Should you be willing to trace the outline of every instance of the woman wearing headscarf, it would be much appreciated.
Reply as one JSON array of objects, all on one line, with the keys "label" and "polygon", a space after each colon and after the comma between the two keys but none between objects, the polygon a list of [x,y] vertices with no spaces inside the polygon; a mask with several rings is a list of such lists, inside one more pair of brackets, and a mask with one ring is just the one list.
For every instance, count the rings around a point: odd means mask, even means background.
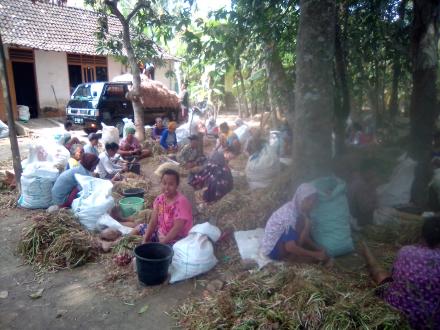
[{"label": "woman wearing headscarf", "polygon": [[412,329],[440,329],[440,216],[424,218],[421,230],[421,241],[416,244],[403,246],[397,253],[390,272],[384,269],[371,252],[365,242],[361,241],[361,251],[366,260],[371,277],[379,287],[377,292],[383,300],[406,316]]},{"label": "woman wearing headscarf", "polygon": [[80,161],[82,157],[84,154],[84,148],[82,144],[76,144],[72,146],[70,150],[71,157],[70,157],[66,166],[66,170],[77,167],[80,165]]},{"label": "woman wearing headscarf", "polygon": [[175,131],[177,126],[176,122],[171,121],[168,125],[168,128],[163,131],[160,141],[160,145],[167,151],[169,152],[173,152],[177,151],[177,139]]},{"label": "woman wearing headscarf", "polygon": [[126,160],[131,161],[135,158],[140,159],[145,158],[151,156],[150,150],[146,149],[142,149],[142,147],[138,140],[134,135],[136,130],[132,127],[128,127],[125,129],[126,137],[120,141],[119,150],[120,155]]},{"label": "woman wearing headscarf", "polygon": [[224,157],[223,153],[215,152],[208,160],[207,165],[199,172],[190,178],[189,184],[196,189],[201,189],[206,188],[203,194],[203,200],[208,203],[218,201],[229,192],[233,189],[233,177]]},{"label": "woman wearing headscarf", "polygon": [[79,166],[65,171],[58,177],[52,189],[52,202],[60,207],[70,207],[73,201],[76,197],[81,188],[75,178],[75,174],[79,174],[87,176],[92,176],[92,174],[99,162],[99,158],[93,154],[86,153],[82,157]]},{"label": "woman wearing headscarf", "polygon": [[267,223],[265,228],[265,232],[262,243],[262,252],[273,260],[293,259],[294,261],[311,262],[327,261],[328,257],[323,249],[322,249],[311,239],[310,230],[311,225],[309,215],[314,206],[317,201],[317,191],[312,184],[304,183],[299,186],[292,200],[284,205],[272,214]]}]

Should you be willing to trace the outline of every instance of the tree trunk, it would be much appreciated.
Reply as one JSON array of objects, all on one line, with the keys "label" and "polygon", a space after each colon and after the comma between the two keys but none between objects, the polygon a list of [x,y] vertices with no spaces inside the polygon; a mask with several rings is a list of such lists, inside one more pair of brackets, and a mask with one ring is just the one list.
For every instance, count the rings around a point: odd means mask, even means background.
[{"label": "tree trunk", "polygon": [[[393,61],[392,81],[392,85],[390,98],[389,109],[389,113],[392,123],[398,113],[399,107],[398,95],[399,85],[399,81],[401,73],[401,60],[399,54],[395,54]],[[405,10],[408,0],[402,0],[399,6],[398,11],[399,19],[397,23],[397,29],[395,37],[397,39],[400,34],[404,33]]]},{"label": "tree trunk", "polygon": [[122,26],[122,42],[127,54],[128,62],[133,77],[132,94],[131,92],[132,99],[131,99],[133,108],[134,118],[134,122],[136,130],[136,136],[140,141],[144,141],[145,139],[144,118],[143,109],[139,99],[139,95],[141,82],[139,66],[138,65],[132,45],[130,37],[130,31],[129,22],[144,5],[142,2],[138,2],[133,10],[127,15],[126,19],[117,7],[117,1],[104,0],[105,4],[109,7],[110,11],[118,18]]},{"label": "tree trunk", "polygon": [[295,174],[298,180],[307,181],[322,175],[326,175],[330,173],[331,152],[332,118],[334,111],[333,71],[335,27],[335,0],[300,0],[300,18],[297,42],[296,82],[295,96],[294,145]]},{"label": "tree trunk", "polygon": [[275,43],[271,42],[266,44],[266,65],[268,80],[272,87],[273,92],[276,89],[277,93],[272,92],[272,97],[274,102],[283,114],[289,113],[293,114],[294,108],[295,98],[292,85],[288,79],[283,66],[281,60],[279,53],[276,47]]},{"label": "tree trunk", "polygon": [[399,81],[401,70],[401,65],[400,60],[397,56],[394,60],[393,66],[392,77],[392,83],[390,99],[389,108],[389,114],[392,122],[398,113],[398,93]]},{"label": "tree trunk", "polygon": [[431,152],[431,143],[435,125],[435,120],[438,114],[437,107],[438,106],[436,85],[437,79],[438,54],[440,2],[436,0],[414,0],[414,13],[412,25],[412,36],[411,40],[412,54],[413,84],[410,108],[411,130],[410,155],[417,161],[417,166],[415,172],[415,177],[411,191],[411,201],[417,205],[422,207],[426,205],[427,201],[427,190],[430,177],[430,173],[429,168]]},{"label": "tree trunk", "polygon": [[1,85],[3,93],[2,97],[4,98],[7,115],[9,134],[10,143],[12,155],[13,165],[17,187],[21,193],[21,177],[22,171],[21,160],[17,138],[15,123],[12,106],[11,96],[9,92],[9,81],[7,77],[6,62],[2,40],[0,34],[0,73]]},{"label": "tree trunk", "polygon": [[240,81],[242,97],[243,102],[244,106],[244,112],[245,110],[244,116],[247,117],[248,117],[250,112],[249,109],[246,95],[246,91],[243,74],[242,75],[242,70],[240,60],[238,63],[238,67],[237,69]]},{"label": "tree trunk", "polygon": [[[345,139],[346,121],[350,113],[350,108],[351,104],[350,93],[347,80],[347,65],[346,54],[341,33],[339,21],[343,21],[337,17],[337,22],[335,26],[335,56],[336,80],[337,80],[340,93],[336,95],[341,101],[336,102],[337,106],[335,110],[335,122],[334,126],[335,140],[335,152],[336,156],[343,154],[345,147]],[[345,8],[342,7],[338,16],[341,16],[345,14]]]},{"label": "tree trunk", "polygon": [[123,26],[123,45],[126,50],[129,64],[133,78],[132,94],[133,96],[132,102],[134,115],[134,122],[136,129],[136,136],[140,142],[145,140],[144,118],[143,109],[139,99],[141,81],[139,67],[135,57],[134,51],[131,44],[130,35],[130,31],[128,22],[121,22]]}]

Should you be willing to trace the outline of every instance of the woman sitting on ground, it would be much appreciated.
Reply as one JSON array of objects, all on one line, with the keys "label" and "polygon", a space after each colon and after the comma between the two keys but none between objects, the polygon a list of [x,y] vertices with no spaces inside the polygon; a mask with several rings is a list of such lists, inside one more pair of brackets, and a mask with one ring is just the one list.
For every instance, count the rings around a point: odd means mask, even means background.
[{"label": "woman sitting on ground", "polygon": [[75,178],[75,174],[78,174],[88,176],[92,176],[92,173],[95,169],[99,162],[99,158],[95,155],[91,154],[84,154],[82,158],[78,167],[72,168],[63,172],[57,179],[52,189],[52,200],[54,204],[60,207],[70,207],[73,201],[76,197],[80,189],[79,185]]},{"label": "woman sitting on ground", "polygon": [[194,176],[189,178],[189,184],[195,188],[193,189],[205,189],[202,195],[204,202],[209,203],[218,201],[233,189],[233,179],[232,174],[222,153],[218,152],[214,152],[214,154],[208,159],[207,163],[201,171],[194,174]]},{"label": "woman sitting on ground", "polygon": [[84,149],[82,144],[76,144],[74,145],[73,145],[70,151],[71,155],[66,166],[66,170],[74,168],[80,166],[80,161],[82,157],[84,154]]},{"label": "woman sitting on ground", "polygon": [[120,145],[119,152],[125,160],[131,161],[135,159],[142,159],[150,156],[151,154],[150,150],[146,149],[142,149],[142,147],[137,139],[134,135],[136,130],[132,127],[128,127],[125,131],[126,131],[126,137],[120,141]]},{"label": "woman sitting on ground", "polygon": [[440,329],[440,217],[432,217],[424,220],[422,228],[422,237],[424,242],[421,244],[404,246],[400,249],[394,262],[391,273],[384,270],[373,256],[363,241],[361,244],[362,252],[365,258],[373,280],[379,285],[383,285],[379,291],[380,296],[389,304],[401,312],[406,315],[410,324],[413,329]]},{"label": "woman sitting on ground", "polygon": [[171,122],[168,124],[168,128],[163,131],[160,141],[160,144],[165,151],[173,153],[177,151],[177,137],[175,132],[177,126],[176,122]]},{"label": "woman sitting on ground", "polygon": [[91,153],[97,155],[95,156],[99,156],[99,153],[97,148],[99,141],[99,135],[95,133],[90,133],[88,136],[89,143],[84,146],[84,153]]},{"label": "woman sitting on ground", "polygon": [[194,134],[188,137],[189,143],[187,144],[177,153],[176,158],[177,161],[188,170],[192,170],[196,169],[200,166],[203,165],[206,160],[206,158],[200,150],[199,145],[204,142],[200,140],[198,135]]},{"label": "woman sitting on ground", "polygon": [[163,123],[162,118],[158,117],[155,120],[155,126],[153,127],[152,134],[152,139],[156,141],[160,141],[162,135],[165,128],[163,125]]},{"label": "woman sitting on ground", "polygon": [[266,225],[262,245],[262,252],[273,260],[288,260],[296,262],[320,262],[330,260],[325,251],[321,248],[311,239],[310,232],[311,223],[310,218],[310,213],[317,201],[317,191],[311,184],[305,183],[299,186],[292,200],[284,205],[272,214]]},{"label": "woman sitting on ground", "polygon": [[117,154],[119,147],[115,142],[107,143],[105,146],[106,151],[101,153],[99,156],[99,163],[97,167],[96,171],[101,179],[108,179],[113,181],[117,181],[122,179],[121,175],[127,168],[118,163],[119,157]]},{"label": "woman sitting on ground", "polygon": [[236,134],[231,130],[226,122],[219,125],[220,133],[216,148],[217,151],[224,153],[226,159],[229,160],[239,155],[241,151],[241,145],[239,140]]},{"label": "woman sitting on ground", "polygon": [[73,127],[73,123],[70,121],[66,121],[64,124],[64,128],[65,130],[62,135],[62,143],[66,148],[70,152],[71,149],[74,144],[80,144],[80,142],[78,138],[74,137],[72,139],[71,132]]},{"label": "woman sitting on ground", "polygon": [[136,228],[143,237],[143,242],[159,242],[165,244],[172,244],[181,239],[187,236],[193,224],[192,208],[190,203],[177,189],[179,185],[180,178],[178,173],[173,170],[166,170],[162,175],[161,181],[162,193],[155,200],[153,204],[153,212],[151,216],[149,224],[141,224]]}]

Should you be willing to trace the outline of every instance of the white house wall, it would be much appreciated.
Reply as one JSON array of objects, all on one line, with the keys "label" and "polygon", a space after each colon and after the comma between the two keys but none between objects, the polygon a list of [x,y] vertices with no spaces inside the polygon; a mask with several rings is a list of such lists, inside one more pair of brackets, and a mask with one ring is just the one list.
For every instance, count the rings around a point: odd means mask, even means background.
[{"label": "white house wall", "polygon": [[[155,71],[155,80],[159,81],[164,84],[167,88],[171,90],[175,90],[175,78],[166,78],[166,73],[170,70],[174,71],[174,61],[166,61],[164,66],[156,66]],[[127,73],[128,71],[125,65],[123,65],[119,62],[118,62],[112,57],[108,57],[108,75],[109,81],[112,81],[115,76],[121,75]]]},{"label": "white house wall", "polygon": [[117,62],[114,58],[109,56],[107,64],[108,64],[108,77],[109,81],[112,81],[114,77],[127,73],[127,71],[126,66],[119,62]]},{"label": "white house wall", "polygon": [[166,61],[164,66],[156,66],[155,69],[155,80],[162,82],[167,88],[171,90],[175,90],[175,79],[166,77],[166,73],[171,70],[172,71],[174,71],[173,62],[171,61]]},{"label": "white house wall", "polygon": [[63,109],[66,105],[70,97],[69,80],[66,53],[62,52],[45,51],[41,50],[34,50],[36,78],[38,93],[38,97],[40,109],[43,109],[48,107],[52,108]]}]

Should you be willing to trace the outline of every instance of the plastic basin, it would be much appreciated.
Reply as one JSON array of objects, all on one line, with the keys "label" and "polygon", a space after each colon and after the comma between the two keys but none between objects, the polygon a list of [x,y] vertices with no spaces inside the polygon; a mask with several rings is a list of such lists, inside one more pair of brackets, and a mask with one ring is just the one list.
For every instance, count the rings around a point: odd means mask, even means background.
[{"label": "plastic basin", "polygon": [[124,189],[123,192],[123,196],[128,197],[136,197],[143,198],[145,193],[144,189],[140,188],[131,188],[127,189]]},{"label": "plastic basin", "polygon": [[157,243],[147,243],[137,246],[134,250],[134,254],[136,258],[136,266],[139,282],[145,285],[157,285],[162,283],[168,278],[168,269],[173,257],[173,249],[168,245]]},{"label": "plastic basin", "polygon": [[119,201],[119,205],[121,209],[122,215],[123,217],[127,217],[132,215],[143,209],[144,202],[144,198],[134,197],[125,197]]}]

